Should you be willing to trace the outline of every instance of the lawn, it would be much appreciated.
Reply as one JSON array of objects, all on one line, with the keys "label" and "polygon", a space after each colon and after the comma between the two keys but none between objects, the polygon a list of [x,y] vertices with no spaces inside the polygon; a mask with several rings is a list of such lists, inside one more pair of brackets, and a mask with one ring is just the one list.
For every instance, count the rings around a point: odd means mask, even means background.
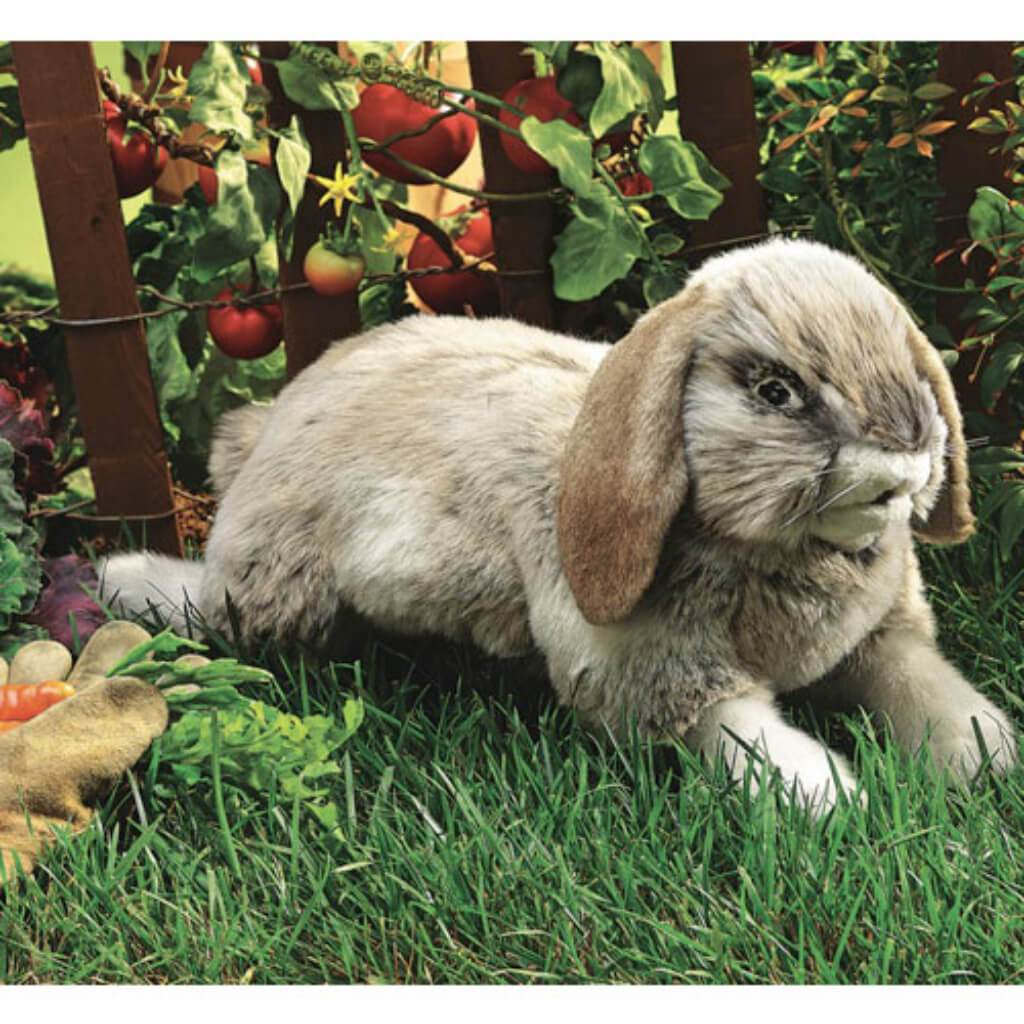
[{"label": "lawn", "polygon": [[[311,669],[267,651],[263,663],[277,675],[273,690],[253,694],[299,713],[339,713],[345,696],[357,690],[366,702],[366,720],[346,747],[335,786],[345,839],[337,841],[270,791],[255,796],[227,787],[221,816],[207,797],[162,797],[147,785],[147,761],[111,796],[88,832],[51,850],[30,880],[0,895],[0,980],[10,983],[342,983],[524,983],[537,982],[856,983],[1015,982],[1024,975],[1024,770],[1001,780],[983,777],[968,789],[945,782],[925,760],[905,757],[856,717],[826,719],[819,726],[836,746],[852,753],[868,801],[813,822],[769,790],[752,799],[681,749],[601,742],[587,735],[537,687],[528,665],[486,663],[464,650],[403,647],[402,655],[373,642],[362,663]],[[1024,723],[1021,578],[1000,580],[983,539],[951,552],[926,552],[925,563],[945,649],[980,688]],[[814,728],[806,708],[793,714]]]}]

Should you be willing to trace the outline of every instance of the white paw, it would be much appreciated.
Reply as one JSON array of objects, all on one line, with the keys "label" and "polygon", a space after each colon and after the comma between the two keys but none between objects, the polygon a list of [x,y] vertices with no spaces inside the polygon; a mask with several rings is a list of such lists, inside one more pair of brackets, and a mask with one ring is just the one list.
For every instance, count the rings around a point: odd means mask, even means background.
[{"label": "white paw", "polygon": [[857,795],[857,781],[846,759],[808,737],[807,749],[798,752],[786,751],[785,755],[775,747],[771,750],[768,762],[769,770],[777,771],[781,777],[783,788],[792,799],[805,805],[814,814],[827,814],[839,801],[840,793],[845,802],[852,802],[857,798],[862,805],[866,799],[863,793]]},{"label": "white paw", "polygon": [[[933,727],[929,742],[933,754],[940,763],[947,764],[965,778],[973,778],[986,761],[994,772],[1004,774],[1018,762],[1017,740],[1014,728],[1005,714],[989,702],[985,702],[953,719],[948,719]],[[984,747],[984,754],[979,744],[978,732]]]},{"label": "white paw", "polygon": [[[710,758],[721,756],[725,761],[734,780],[742,781],[750,770],[752,791],[757,792],[763,779],[778,773],[788,797],[805,806],[813,814],[825,814],[837,803],[841,793],[848,802],[856,799],[857,782],[846,760],[782,719],[769,700],[757,695],[724,701],[710,710],[687,737],[687,742]],[[859,801],[865,803],[864,795],[860,793]]]}]

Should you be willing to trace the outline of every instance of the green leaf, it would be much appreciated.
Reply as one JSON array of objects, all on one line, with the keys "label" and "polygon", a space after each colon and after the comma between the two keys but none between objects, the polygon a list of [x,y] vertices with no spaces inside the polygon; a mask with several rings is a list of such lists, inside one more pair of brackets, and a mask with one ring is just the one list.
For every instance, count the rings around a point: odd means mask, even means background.
[{"label": "green leaf", "polygon": [[218,202],[210,211],[206,231],[198,240],[195,247],[192,272],[197,281],[207,283],[229,267],[255,254],[263,244],[273,223],[272,211],[275,185],[269,172],[257,166],[251,168],[239,151],[221,151],[217,163],[219,189]]},{"label": "green leaf", "polygon": [[567,122],[559,118],[544,123],[533,115],[521,121],[520,130],[529,145],[557,170],[560,180],[564,186],[577,194],[591,190],[593,178],[592,155],[592,142],[586,134]]},{"label": "green leaf", "polygon": [[135,59],[145,72],[148,60],[152,57],[158,55],[162,46],[162,41],[124,41],[122,45],[129,55]]},{"label": "green leaf", "polygon": [[585,196],[581,195],[573,206],[575,217],[558,237],[551,262],[554,273],[554,289],[557,297],[571,301],[581,301],[598,295],[610,284],[626,275],[643,252],[636,224],[615,198],[603,188]]},{"label": "green leaf", "polygon": [[525,45],[543,55],[555,68],[562,68],[571,59],[571,55],[575,52],[573,49],[574,45],[572,41],[554,41],[550,42],[544,41],[539,42],[531,41]]},{"label": "green leaf", "polygon": [[952,87],[943,83],[937,82],[930,82],[921,86],[914,90],[913,95],[916,98],[925,101],[937,101],[953,94],[956,90]]},{"label": "green leaf", "polygon": [[624,48],[625,55],[637,78],[643,85],[647,98],[639,110],[647,115],[652,131],[656,131],[664,113],[665,107],[665,89],[660,77],[646,54],[637,47],[630,46]]},{"label": "green leaf", "polygon": [[351,110],[358,106],[359,96],[354,82],[350,79],[332,80],[325,72],[302,58],[297,52],[293,51],[286,60],[276,63],[282,87],[287,97],[299,106],[309,110]]},{"label": "green leaf", "polygon": [[904,103],[909,100],[909,96],[906,91],[892,85],[881,85],[874,89],[869,95],[869,99],[890,103]]},{"label": "green leaf", "polygon": [[1003,559],[1008,559],[1013,552],[1014,546],[1024,531],[1024,483],[1016,482],[1008,482],[1003,485],[1010,492],[1007,498],[1002,502],[999,512],[999,521],[998,534],[1000,549]]},{"label": "green leaf", "polygon": [[376,210],[364,207],[353,207],[352,216],[358,226],[362,244],[360,254],[364,260],[367,272],[372,275],[392,273],[396,265],[398,256],[393,247],[384,242],[385,234],[391,226],[390,222],[382,222],[381,217]]},{"label": "green leaf", "polygon": [[199,61],[193,66],[188,79],[189,92],[193,98],[190,115],[193,121],[201,123],[214,132],[232,132],[244,139],[252,139],[254,134],[253,120],[244,110],[250,80],[239,57],[224,42],[212,42],[207,47]]},{"label": "green leaf", "polygon": [[41,571],[36,549],[37,535],[24,518],[26,510],[23,499],[14,486],[14,449],[6,439],[0,438],[0,636],[12,630],[14,617],[30,610],[41,588]]},{"label": "green leaf", "polygon": [[757,178],[763,187],[770,191],[782,194],[799,195],[809,191],[809,184],[798,174],[788,167],[778,164],[768,166]]},{"label": "green leaf", "polygon": [[173,412],[173,405],[184,398],[191,397],[195,387],[191,370],[179,344],[178,337],[179,327],[189,314],[185,311],[179,311],[164,316],[150,319],[147,324],[146,335],[150,368],[162,423],[165,431],[172,441],[177,442],[181,435],[180,427]]},{"label": "green leaf", "polygon": [[1015,247],[1020,243],[1020,236],[1024,231],[1024,217],[1017,206],[1012,206],[1007,197],[997,189],[990,186],[985,186],[978,189],[975,199],[968,212],[968,228],[972,239],[993,253],[997,253],[1001,246],[1009,244]]},{"label": "green leaf", "polygon": [[1024,360],[1024,345],[1016,342],[1007,342],[998,346],[991,355],[982,374],[980,390],[984,407],[990,407],[999,393],[1003,391]]},{"label": "green leaf", "polygon": [[659,256],[668,256],[673,255],[678,252],[684,247],[685,243],[683,238],[670,232],[661,232],[652,239],[652,247]]},{"label": "green leaf", "polygon": [[646,84],[636,73],[632,59],[625,54],[629,47],[620,47],[608,42],[595,42],[594,51],[600,61],[602,76],[602,88],[589,114],[589,124],[595,138],[601,138],[610,128],[639,111],[646,108],[650,97]]},{"label": "green leaf", "polygon": [[649,309],[675,296],[680,290],[682,283],[681,276],[672,270],[660,270],[653,267],[643,280],[643,293]]},{"label": "green leaf", "polygon": [[557,90],[566,99],[572,103],[576,111],[584,118],[588,118],[602,89],[603,81],[600,61],[593,53],[573,49],[557,76]]},{"label": "green leaf", "polygon": [[639,157],[640,168],[652,179],[654,190],[664,197],[672,208],[684,218],[705,220],[723,201],[722,189],[730,184],[727,178],[711,166],[707,159],[696,146],[673,135],[647,137],[641,147]]},{"label": "green leaf", "polygon": [[288,126],[279,132],[275,161],[280,182],[288,199],[290,211],[294,216],[302,199],[311,162],[311,150],[298,117],[293,115]]},{"label": "green leaf", "polygon": [[973,474],[984,477],[1001,475],[1003,473],[1024,470],[1024,455],[1012,448],[995,446],[988,446],[969,454],[970,469]]}]

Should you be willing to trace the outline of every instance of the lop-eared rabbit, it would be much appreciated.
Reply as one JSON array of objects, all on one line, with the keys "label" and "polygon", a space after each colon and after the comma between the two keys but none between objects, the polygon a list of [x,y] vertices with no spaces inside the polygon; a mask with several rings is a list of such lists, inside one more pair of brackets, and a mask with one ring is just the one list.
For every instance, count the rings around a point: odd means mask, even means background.
[{"label": "lop-eared rabbit", "polygon": [[504,320],[416,316],[336,344],[285,387],[273,406],[242,409],[223,418],[214,447],[210,471],[221,500],[203,563],[177,562],[145,554],[117,556],[106,565],[104,590],[132,612],[156,605],[174,614],[187,593],[213,627],[228,627],[227,594],[245,635],[320,649],[354,615],[389,630],[471,641],[494,656],[542,652],[555,690],[589,727],[619,732],[631,721],[652,739],[680,739],[711,757],[722,755],[736,778],[774,765],[791,791],[821,810],[856,787],[845,759],[784,721],[774,697],[816,682],[890,720],[896,740],[911,752],[925,742],[939,761],[968,777],[987,757],[997,772],[1016,762],[1016,739],[1007,718],[939,653],[911,536],[930,543],[962,542],[973,530],[962,422],[945,366],[898,301],[856,261],[816,243],[775,240],[706,262],[678,295],[651,310],[612,348]]}]

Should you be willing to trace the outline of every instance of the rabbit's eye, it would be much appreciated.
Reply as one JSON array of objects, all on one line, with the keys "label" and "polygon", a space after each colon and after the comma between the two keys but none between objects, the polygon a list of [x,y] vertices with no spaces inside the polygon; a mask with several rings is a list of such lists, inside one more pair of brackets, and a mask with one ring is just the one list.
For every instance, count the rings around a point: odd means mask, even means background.
[{"label": "rabbit's eye", "polygon": [[757,384],[755,391],[759,398],[778,408],[799,408],[802,403],[792,387],[778,377],[770,377]]}]

